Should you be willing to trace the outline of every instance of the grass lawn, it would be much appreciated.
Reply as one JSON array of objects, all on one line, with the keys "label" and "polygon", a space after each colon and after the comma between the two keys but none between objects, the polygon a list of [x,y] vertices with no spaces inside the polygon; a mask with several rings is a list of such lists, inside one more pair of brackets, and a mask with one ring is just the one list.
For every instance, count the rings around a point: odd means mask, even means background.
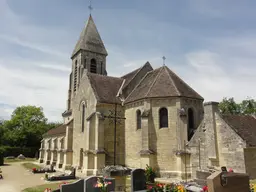
[{"label": "grass lawn", "polygon": [[36,159],[34,158],[27,158],[23,160],[21,159],[16,158],[14,159],[8,159],[4,158],[4,163],[20,162],[34,161],[36,161]]},{"label": "grass lawn", "polygon": [[23,166],[27,169],[32,170],[34,168],[38,168],[36,169],[42,168],[38,165],[33,163],[27,162],[23,163],[22,162],[22,166]]},{"label": "grass lawn", "polygon": [[47,188],[51,188],[53,190],[58,189],[60,184],[64,182],[68,183],[72,183],[78,180],[70,180],[68,181],[61,181],[56,183],[52,183],[41,185],[35,187],[29,188],[25,188],[27,189],[22,190],[22,192],[45,192],[43,191]]}]

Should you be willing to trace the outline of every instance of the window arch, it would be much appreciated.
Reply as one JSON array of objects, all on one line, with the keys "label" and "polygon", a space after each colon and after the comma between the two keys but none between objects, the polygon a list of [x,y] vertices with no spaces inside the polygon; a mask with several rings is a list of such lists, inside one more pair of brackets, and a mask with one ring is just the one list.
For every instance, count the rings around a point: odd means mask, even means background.
[{"label": "window arch", "polygon": [[76,92],[77,86],[77,61],[75,61],[75,65],[74,74],[74,92]]},{"label": "window arch", "polygon": [[84,132],[85,116],[85,103],[83,103],[82,106],[82,123],[81,121],[82,125],[82,130],[80,131]]},{"label": "window arch", "polygon": [[137,129],[141,129],[141,112],[142,111],[138,110],[136,112],[136,117]]},{"label": "window arch", "polygon": [[93,73],[97,73],[97,69],[96,60],[95,59],[91,59],[90,68],[90,72]]},{"label": "window arch", "polygon": [[192,108],[189,108],[188,111],[188,116],[187,131],[187,137],[188,141],[190,141],[194,134],[195,127],[194,122],[194,113]]},{"label": "window arch", "polygon": [[160,128],[168,128],[168,112],[167,108],[163,107],[165,108],[161,108],[159,111],[159,122]]}]

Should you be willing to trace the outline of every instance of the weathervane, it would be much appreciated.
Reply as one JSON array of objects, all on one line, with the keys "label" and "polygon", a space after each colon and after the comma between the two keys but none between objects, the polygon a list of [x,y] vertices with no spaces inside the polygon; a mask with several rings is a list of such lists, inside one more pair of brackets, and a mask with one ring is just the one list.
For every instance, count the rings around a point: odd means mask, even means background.
[{"label": "weathervane", "polygon": [[163,61],[163,65],[165,66],[165,62],[166,58],[165,56],[162,57]]},{"label": "weathervane", "polygon": [[93,9],[92,4],[92,0],[90,0],[90,5],[88,7],[90,11],[90,15]]}]

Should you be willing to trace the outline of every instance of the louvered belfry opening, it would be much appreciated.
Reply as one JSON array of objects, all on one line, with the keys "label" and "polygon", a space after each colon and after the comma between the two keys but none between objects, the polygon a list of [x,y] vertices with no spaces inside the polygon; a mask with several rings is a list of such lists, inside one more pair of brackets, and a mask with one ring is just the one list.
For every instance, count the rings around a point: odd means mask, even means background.
[{"label": "louvered belfry opening", "polygon": [[76,92],[77,86],[77,60],[75,63],[74,77],[74,92]]},{"label": "louvered belfry opening", "polygon": [[97,73],[97,69],[96,60],[95,59],[91,59],[90,68],[90,72],[93,73]]}]

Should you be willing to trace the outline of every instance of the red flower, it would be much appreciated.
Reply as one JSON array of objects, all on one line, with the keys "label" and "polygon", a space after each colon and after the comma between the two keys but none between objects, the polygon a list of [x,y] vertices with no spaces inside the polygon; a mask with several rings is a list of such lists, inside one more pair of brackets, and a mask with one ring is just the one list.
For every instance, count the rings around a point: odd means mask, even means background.
[{"label": "red flower", "polygon": [[228,172],[234,172],[232,168],[230,168]]},{"label": "red flower", "polygon": [[38,169],[34,168],[31,170],[35,171]]},{"label": "red flower", "polygon": [[202,188],[204,192],[207,192],[208,191],[208,187],[206,186],[205,186]]}]

